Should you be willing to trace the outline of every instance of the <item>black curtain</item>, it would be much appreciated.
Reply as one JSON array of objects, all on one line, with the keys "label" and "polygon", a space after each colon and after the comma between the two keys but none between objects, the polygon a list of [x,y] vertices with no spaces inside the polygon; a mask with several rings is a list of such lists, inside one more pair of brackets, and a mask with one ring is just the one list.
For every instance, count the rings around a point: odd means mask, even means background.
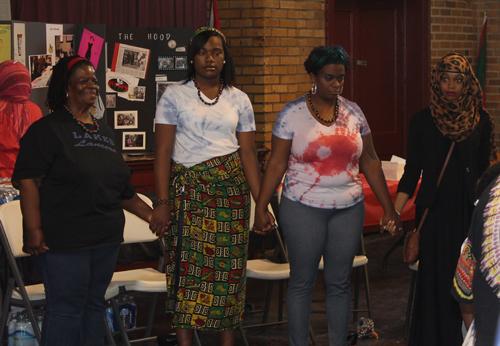
[{"label": "black curtain", "polygon": [[17,20],[31,22],[62,23],[75,24],[93,24],[97,23],[112,27],[134,27],[181,28],[186,27],[196,29],[207,24],[207,0],[82,0],[78,1],[64,0],[11,0],[12,20]]}]

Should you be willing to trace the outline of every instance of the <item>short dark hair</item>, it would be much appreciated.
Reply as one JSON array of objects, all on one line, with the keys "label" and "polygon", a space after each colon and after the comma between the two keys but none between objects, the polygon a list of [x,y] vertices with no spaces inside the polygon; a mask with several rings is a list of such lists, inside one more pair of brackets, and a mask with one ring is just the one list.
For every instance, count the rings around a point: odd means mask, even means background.
[{"label": "short dark hair", "polygon": [[348,70],[350,65],[350,58],[347,52],[342,47],[338,45],[332,46],[320,46],[313,49],[304,63],[304,67],[309,74],[313,73],[315,75],[325,66],[331,64],[339,64],[344,65],[346,74]]},{"label": "short dark hair", "polygon": [[235,66],[234,61],[226,43],[224,38],[218,33],[216,31],[208,30],[200,33],[193,37],[191,42],[189,45],[187,53],[188,67],[188,72],[187,81],[194,78],[195,74],[194,64],[190,61],[194,61],[195,55],[204,47],[206,43],[211,37],[215,36],[220,38],[223,46],[224,55],[225,63],[221,71],[220,75],[224,83],[224,88],[234,86],[236,77]]},{"label": "short dark hair", "polygon": [[[65,57],[60,59],[58,63],[52,68],[52,75],[49,82],[49,86],[47,94],[47,98],[45,103],[51,112],[63,108],[67,101],[67,91],[70,78],[74,75],[78,68],[85,66],[89,66],[95,68],[91,62],[76,55],[76,56]],[[81,59],[72,65],[68,72],[68,66],[69,62],[77,58]]]}]

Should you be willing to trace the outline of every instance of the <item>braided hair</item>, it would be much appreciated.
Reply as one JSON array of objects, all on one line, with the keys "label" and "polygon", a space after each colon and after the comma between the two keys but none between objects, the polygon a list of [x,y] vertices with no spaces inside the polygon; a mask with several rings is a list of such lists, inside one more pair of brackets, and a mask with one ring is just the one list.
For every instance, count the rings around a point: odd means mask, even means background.
[{"label": "braided hair", "polygon": [[[84,66],[89,66],[94,68],[91,62],[76,55],[76,56],[61,58],[57,64],[52,68],[52,75],[49,82],[49,86],[47,94],[46,104],[51,112],[64,108],[64,106],[67,102],[67,93],[69,81],[78,69]],[[68,65],[73,59],[81,59],[73,64],[68,71]]]}]

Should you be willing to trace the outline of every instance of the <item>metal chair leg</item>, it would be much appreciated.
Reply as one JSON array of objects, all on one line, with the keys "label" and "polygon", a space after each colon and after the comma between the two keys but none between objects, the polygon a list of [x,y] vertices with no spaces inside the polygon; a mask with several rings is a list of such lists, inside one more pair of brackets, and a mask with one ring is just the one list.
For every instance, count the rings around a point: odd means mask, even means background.
[{"label": "metal chair leg", "polygon": [[244,346],[249,346],[246,336],[246,335],[242,326],[242,324],[240,324],[238,330]]},{"label": "metal chair leg", "polygon": [[413,308],[413,304],[415,292],[415,285],[417,272],[413,272],[412,275],[408,300],[406,314],[405,322],[404,337],[408,337],[408,334],[410,325],[412,308]]},{"label": "metal chair leg", "polygon": [[369,281],[368,274],[367,265],[364,265],[363,268],[365,284],[365,289],[367,306],[369,318],[373,320],[373,319],[370,295]]},{"label": "metal chair leg", "polygon": [[145,338],[150,337],[152,329],[153,322],[154,320],[154,316],[156,308],[157,299],[158,297],[158,293],[154,293],[152,297],[150,306],[146,329],[145,334]]},{"label": "metal chair leg", "polygon": [[109,345],[112,346],[116,346],[112,333],[110,329],[107,321],[105,316],[103,316],[105,326],[104,331],[105,335]]},{"label": "metal chair leg", "polygon": [[130,346],[130,342],[125,328],[119,319],[120,314],[119,313],[118,307],[114,298],[113,297],[110,301],[114,316],[117,321],[117,323],[119,330],[120,335],[125,346]]},{"label": "metal chair leg", "polygon": [[198,331],[196,330],[194,330],[194,341],[196,346],[201,346],[201,343],[199,338]]}]

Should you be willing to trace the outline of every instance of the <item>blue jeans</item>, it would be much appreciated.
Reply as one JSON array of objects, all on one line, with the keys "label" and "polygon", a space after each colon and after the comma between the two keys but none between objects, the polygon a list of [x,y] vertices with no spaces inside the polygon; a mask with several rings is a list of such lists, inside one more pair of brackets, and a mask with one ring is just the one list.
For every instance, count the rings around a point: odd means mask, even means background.
[{"label": "blue jeans", "polygon": [[316,280],[320,260],[323,255],[324,261],[324,276],[327,293],[326,303],[330,346],[345,346],[348,332],[351,303],[350,280],[353,261],[358,248],[362,232],[365,213],[364,203],[360,202],[353,206],[345,209],[325,209],[310,207],[283,197],[280,206],[280,224],[283,230],[287,246],[291,270],[287,296],[287,310],[289,329],[289,346],[308,346],[309,328],[312,294]]},{"label": "blue jeans", "polygon": [[41,255],[32,257],[37,266],[45,286],[46,298],[46,312],[42,328],[42,346],[98,346],[104,344],[104,321],[103,317],[104,305],[104,295],[113,275],[120,245],[114,245],[76,252],[54,252],[48,251]]}]

